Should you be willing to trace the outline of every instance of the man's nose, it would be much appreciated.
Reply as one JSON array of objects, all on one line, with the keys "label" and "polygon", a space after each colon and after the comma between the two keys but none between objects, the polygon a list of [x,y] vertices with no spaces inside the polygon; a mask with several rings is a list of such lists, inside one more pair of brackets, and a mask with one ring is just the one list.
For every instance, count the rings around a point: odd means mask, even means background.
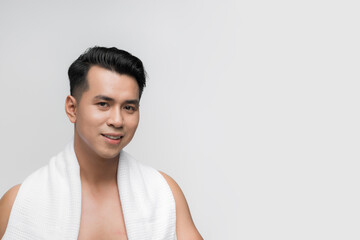
[{"label": "man's nose", "polygon": [[109,125],[107,126],[112,126],[116,128],[121,128],[123,126],[124,122],[123,116],[120,108],[113,108],[111,111],[110,116],[107,123]]}]

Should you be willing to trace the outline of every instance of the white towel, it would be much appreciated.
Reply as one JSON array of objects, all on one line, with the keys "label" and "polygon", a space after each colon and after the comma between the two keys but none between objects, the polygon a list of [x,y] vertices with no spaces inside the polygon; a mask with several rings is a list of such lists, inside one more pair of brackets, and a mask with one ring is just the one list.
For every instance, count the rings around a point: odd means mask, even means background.
[{"label": "white towel", "polygon": [[[80,168],[71,142],[63,151],[51,159],[48,165],[43,167],[32,174],[22,183],[12,209],[6,231],[3,240],[35,240],[74,240],[78,238],[81,213],[81,191]],[[171,190],[162,175],[155,169],[142,165],[125,152],[121,151],[119,160],[117,180],[127,234],[129,240],[176,240],[176,217],[175,202]]]}]

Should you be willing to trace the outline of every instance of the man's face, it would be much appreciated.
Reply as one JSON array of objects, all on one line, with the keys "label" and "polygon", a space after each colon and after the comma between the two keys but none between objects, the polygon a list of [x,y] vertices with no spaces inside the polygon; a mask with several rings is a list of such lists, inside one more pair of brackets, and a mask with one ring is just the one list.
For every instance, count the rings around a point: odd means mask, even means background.
[{"label": "man's face", "polygon": [[98,66],[92,66],[89,70],[87,77],[89,89],[83,92],[80,100],[77,104],[75,128],[75,145],[88,153],[95,154],[102,158],[108,159],[117,157],[120,151],[130,142],[134,135],[138,125],[139,119],[139,88],[135,79],[132,77],[114,72]]}]

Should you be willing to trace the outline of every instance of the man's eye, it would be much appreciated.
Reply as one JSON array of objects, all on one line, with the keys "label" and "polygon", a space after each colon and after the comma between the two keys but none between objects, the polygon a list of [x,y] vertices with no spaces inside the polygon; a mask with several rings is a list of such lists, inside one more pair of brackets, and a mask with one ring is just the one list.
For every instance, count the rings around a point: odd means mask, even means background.
[{"label": "man's eye", "polygon": [[97,104],[101,107],[106,107],[109,105],[105,102],[100,102]]},{"label": "man's eye", "polygon": [[129,111],[135,111],[136,110],[135,107],[131,106],[125,106],[124,108]]}]

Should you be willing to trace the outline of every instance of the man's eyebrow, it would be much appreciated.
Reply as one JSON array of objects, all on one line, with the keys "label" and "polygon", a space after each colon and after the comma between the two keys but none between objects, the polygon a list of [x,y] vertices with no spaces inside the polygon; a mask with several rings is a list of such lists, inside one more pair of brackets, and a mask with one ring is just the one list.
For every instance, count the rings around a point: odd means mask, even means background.
[{"label": "man's eyebrow", "polygon": [[[93,98],[96,100],[112,101],[116,101],[112,98],[104,95],[98,95]],[[139,100],[137,99],[129,99],[131,100],[126,100],[125,103],[130,104],[140,105],[139,104]]]},{"label": "man's eyebrow", "polygon": [[104,95],[98,95],[93,98],[97,100],[114,101],[114,99]]},{"label": "man's eyebrow", "polygon": [[139,105],[139,100],[135,99],[131,100],[126,100],[125,103],[130,104]]}]

